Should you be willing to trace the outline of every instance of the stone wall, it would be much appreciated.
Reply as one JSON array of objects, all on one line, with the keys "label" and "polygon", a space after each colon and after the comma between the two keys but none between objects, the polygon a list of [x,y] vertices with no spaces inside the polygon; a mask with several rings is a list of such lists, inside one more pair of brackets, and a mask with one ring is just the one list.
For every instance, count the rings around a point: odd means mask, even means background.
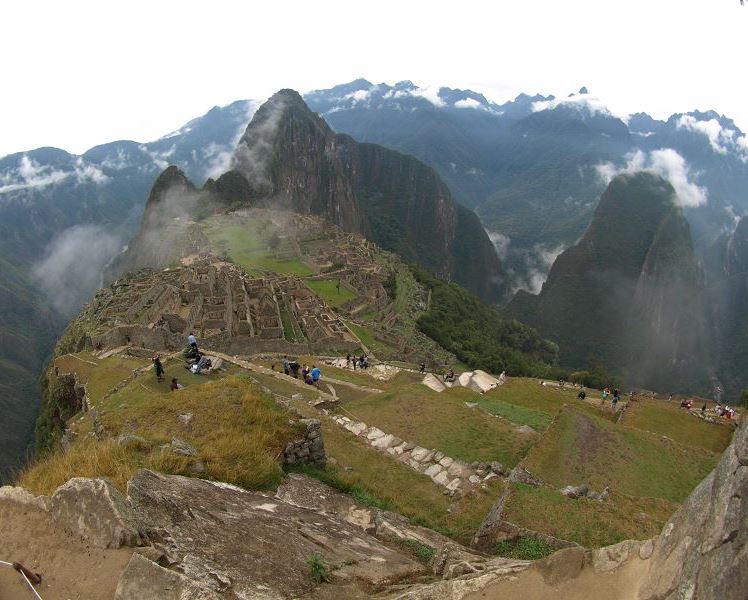
[{"label": "stone wall", "polygon": [[316,419],[301,419],[300,422],[306,426],[306,431],[303,437],[288,444],[282,455],[282,462],[283,466],[291,466],[297,464],[308,464],[316,467],[323,468],[326,466],[326,457],[323,440],[320,421]]}]

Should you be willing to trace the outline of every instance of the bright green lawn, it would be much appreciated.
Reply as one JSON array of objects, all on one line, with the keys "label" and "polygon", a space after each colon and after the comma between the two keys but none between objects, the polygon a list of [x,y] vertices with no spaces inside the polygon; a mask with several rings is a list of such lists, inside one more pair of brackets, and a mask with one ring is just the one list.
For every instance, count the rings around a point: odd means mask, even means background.
[{"label": "bright green lawn", "polygon": [[556,486],[586,484],[598,491],[607,485],[616,491],[634,496],[658,497],[681,503],[715,465],[719,457],[714,453],[685,446],[664,440],[659,436],[637,429],[615,424],[603,418],[566,407],[530,452],[524,464],[528,470]]},{"label": "bright green lawn", "polygon": [[478,401],[481,408],[491,414],[499,416],[511,421],[519,425],[527,425],[540,432],[545,431],[552,421],[552,416],[544,412],[527,408],[523,406],[512,404],[491,396],[481,396]]},{"label": "bright green lawn", "polygon": [[464,402],[475,402],[479,396],[474,392],[463,388],[456,388],[437,393],[420,384],[406,384],[346,405],[346,410],[361,420],[413,443],[440,450],[449,456],[469,462],[480,461],[499,461],[510,467],[516,465],[526,453],[536,436],[518,433],[512,426],[481,411],[467,407]]},{"label": "bright green lawn", "polygon": [[678,402],[668,403],[657,400],[643,398],[629,405],[622,419],[623,424],[666,436],[682,444],[704,449],[713,452],[721,452],[729,445],[732,434],[729,427],[712,424],[692,415],[680,408]]},{"label": "bright green lawn", "polygon": [[332,307],[337,307],[357,296],[351,290],[341,283],[338,290],[338,279],[330,279],[320,280],[308,279],[304,281],[314,292]]},{"label": "bright green lawn", "polygon": [[242,225],[219,225],[212,223],[207,223],[204,227],[204,231],[218,252],[225,252],[232,260],[246,269],[251,270],[255,268],[279,273],[303,276],[314,274],[314,271],[297,257],[292,243],[284,239],[276,249],[271,249],[269,245],[272,226],[257,220],[248,220]]},{"label": "bright green lawn", "polygon": [[614,544],[627,539],[646,539],[657,535],[678,505],[659,498],[637,498],[613,493],[607,501],[584,499],[569,499],[553,489],[512,483],[512,491],[506,504],[503,515],[509,522],[563,539],[576,542],[583,546],[591,548]]}]

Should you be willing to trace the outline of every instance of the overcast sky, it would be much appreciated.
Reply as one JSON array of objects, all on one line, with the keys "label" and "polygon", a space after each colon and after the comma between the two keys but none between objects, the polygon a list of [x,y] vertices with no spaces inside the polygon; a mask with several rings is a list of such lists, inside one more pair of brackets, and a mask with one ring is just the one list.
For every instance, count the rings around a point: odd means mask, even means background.
[{"label": "overcast sky", "polygon": [[712,108],[733,118],[743,131],[748,130],[748,45],[748,6],[741,7],[739,0],[630,0],[623,2],[589,0],[417,1],[413,0],[260,2],[141,0],[58,1],[8,0],[0,3],[1,90],[0,95],[0,155],[45,146],[57,146],[78,154],[96,144],[124,138],[145,142],[159,137],[215,106],[246,98],[263,99],[284,86],[304,92],[364,77],[375,83],[409,79],[421,86],[441,85],[473,89],[500,103],[521,92],[565,95],[585,85],[617,114],[646,111],[661,118],[675,112]]}]

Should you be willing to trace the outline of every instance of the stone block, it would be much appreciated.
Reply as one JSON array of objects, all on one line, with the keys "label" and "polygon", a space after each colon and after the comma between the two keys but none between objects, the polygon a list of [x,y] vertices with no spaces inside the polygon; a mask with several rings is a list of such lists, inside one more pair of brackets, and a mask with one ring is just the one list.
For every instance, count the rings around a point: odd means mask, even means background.
[{"label": "stone block", "polygon": [[443,467],[437,463],[438,464],[433,464],[427,468],[424,472],[426,475],[433,478],[434,476],[443,471]]}]

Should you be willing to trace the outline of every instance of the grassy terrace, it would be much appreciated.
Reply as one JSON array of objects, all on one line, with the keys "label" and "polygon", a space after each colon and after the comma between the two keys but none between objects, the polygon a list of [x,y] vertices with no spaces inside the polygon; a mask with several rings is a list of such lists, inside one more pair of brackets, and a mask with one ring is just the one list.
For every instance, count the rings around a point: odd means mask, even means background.
[{"label": "grassy terrace", "polygon": [[731,428],[709,423],[693,416],[686,411],[679,408],[679,402],[667,403],[663,401],[644,398],[631,404],[624,415],[621,422],[628,426],[666,436],[681,444],[703,449],[712,452],[721,452],[729,445],[732,435]]},{"label": "grassy terrace", "polygon": [[608,484],[616,491],[634,496],[663,498],[675,502],[682,502],[700,481],[716,465],[719,455],[667,441],[656,435],[636,429],[615,424],[603,418],[567,407],[528,455],[525,465],[530,471],[556,486],[586,484],[599,491]]},{"label": "grassy terrace", "polygon": [[[276,458],[285,446],[297,433],[288,425],[288,414],[241,377],[229,377],[189,387],[175,392],[155,392],[138,379],[106,400],[101,409],[101,420],[110,438],[102,443],[82,434],[68,452],[56,452],[38,462],[22,475],[20,484],[37,493],[48,494],[71,477],[80,476],[111,477],[121,489],[138,468],[151,468],[165,473],[190,474],[192,461],[199,459],[206,469],[200,476],[236,484],[249,489],[272,489],[281,481],[282,472]],[[194,458],[177,455],[159,446],[169,443],[176,436],[195,446],[199,454]],[[122,433],[131,433],[143,439],[119,445],[112,440]],[[194,414],[189,427],[184,427],[176,417],[186,411]]]},{"label": "grassy terrace", "polygon": [[251,272],[259,270],[302,276],[314,274],[313,270],[298,258],[294,245],[290,240],[281,240],[277,248],[270,248],[269,224],[259,220],[247,219],[243,225],[218,225],[208,220],[203,226],[204,232],[218,252],[224,252],[235,262]]},{"label": "grassy terrace", "polygon": [[54,363],[60,374],[75,372],[79,382],[86,384],[90,401],[96,405],[100,399],[120,382],[132,374],[133,370],[149,365],[147,360],[122,356],[114,356],[103,359],[96,358],[90,352],[82,352],[74,355],[66,355],[56,358]]},{"label": "grassy terrace", "polygon": [[392,386],[388,391],[346,404],[346,411],[368,424],[376,426],[387,432],[425,447],[438,449],[450,456],[469,462],[478,461],[499,461],[511,467],[519,462],[535,440],[535,436],[517,432],[514,427],[481,411],[467,407],[464,402],[475,402],[479,396],[471,390],[459,388],[437,393],[420,384],[402,384]]},{"label": "grassy terrace", "polygon": [[658,534],[678,505],[659,498],[636,498],[613,492],[608,502],[585,499],[570,499],[552,489],[515,483],[506,505],[504,515],[507,520],[518,525],[539,531],[589,547],[598,547],[617,543],[626,539],[646,539]]},{"label": "grassy terrace", "polygon": [[305,280],[306,285],[312,289],[312,291],[325,301],[330,307],[337,307],[356,297],[355,293],[342,283],[340,285],[338,290],[338,279],[324,279],[320,280],[310,279]]},{"label": "grassy terrace", "polygon": [[[503,491],[503,482],[497,479],[493,480],[487,490],[479,490],[462,498],[458,503],[452,505],[452,500],[426,476],[415,471],[366,445],[360,440],[335,424],[328,417],[322,417],[323,432],[327,456],[337,463],[329,466],[322,478],[336,487],[353,492],[354,497],[367,503],[401,513],[417,523],[435,529],[464,543],[468,543],[496,499]],[[308,417],[320,418],[319,414],[303,403],[297,402],[293,406]]]}]

